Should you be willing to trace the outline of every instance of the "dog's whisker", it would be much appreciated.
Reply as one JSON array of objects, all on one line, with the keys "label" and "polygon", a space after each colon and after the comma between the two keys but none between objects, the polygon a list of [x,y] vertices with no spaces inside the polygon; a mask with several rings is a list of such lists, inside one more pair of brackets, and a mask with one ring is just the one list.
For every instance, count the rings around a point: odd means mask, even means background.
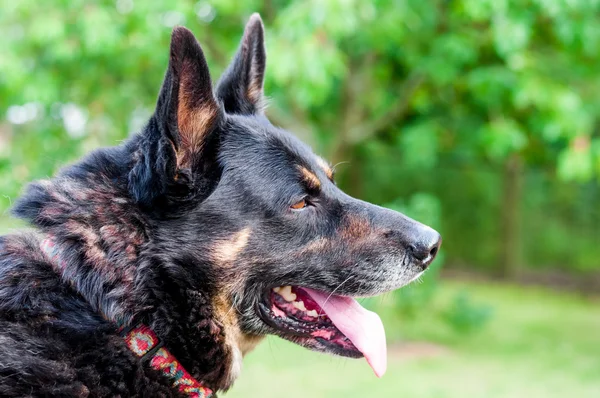
[{"label": "dog's whisker", "polygon": [[[323,305],[324,306],[328,301],[335,293],[341,286],[353,277],[353,275],[351,275],[347,278],[336,287],[329,295],[326,299]],[[319,316],[323,314],[322,313],[323,309],[321,307],[321,313],[320,311]]]},{"label": "dog's whisker", "polygon": [[350,161],[341,161],[332,166],[333,171],[336,171],[338,166],[344,164],[350,164]]},{"label": "dog's whisker", "polygon": [[227,317],[230,313],[233,308],[234,308],[235,304],[233,301],[228,311],[226,312],[225,317]]}]

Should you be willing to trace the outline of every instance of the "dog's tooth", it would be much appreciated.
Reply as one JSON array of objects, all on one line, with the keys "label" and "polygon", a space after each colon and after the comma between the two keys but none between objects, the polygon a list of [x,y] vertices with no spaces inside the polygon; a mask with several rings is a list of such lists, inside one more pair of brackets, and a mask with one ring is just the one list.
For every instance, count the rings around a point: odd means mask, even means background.
[{"label": "dog's tooth", "polygon": [[307,311],[305,306],[303,302],[304,301],[294,301],[292,304],[294,307],[302,311]]},{"label": "dog's tooth", "polygon": [[281,291],[281,287],[276,287],[272,289],[275,293],[279,293]]},{"label": "dog's tooth", "polygon": [[282,286],[280,290],[281,293],[287,294],[291,293],[291,286],[289,285],[285,285],[287,286]]},{"label": "dog's tooth", "polygon": [[297,298],[296,294],[291,292],[292,287],[288,285],[283,287],[282,287],[278,294],[280,294],[286,301],[290,302],[294,302]]},{"label": "dog's tooth", "polygon": [[309,316],[316,318],[318,317],[318,315],[317,311],[313,309],[313,310],[308,311],[305,313]]}]

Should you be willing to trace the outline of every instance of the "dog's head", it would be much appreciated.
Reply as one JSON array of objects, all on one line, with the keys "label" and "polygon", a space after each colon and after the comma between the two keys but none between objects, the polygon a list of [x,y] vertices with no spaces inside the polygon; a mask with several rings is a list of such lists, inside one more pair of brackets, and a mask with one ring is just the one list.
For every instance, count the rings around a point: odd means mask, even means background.
[{"label": "dog's head", "polygon": [[202,266],[202,275],[208,275],[216,285],[214,301],[239,330],[239,338],[275,334],[312,349],[353,357],[367,356],[377,373],[383,372],[382,343],[384,339],[378,318],[360,307],[351,297],[376,295],[406,285],[423,273],[436,256],[441,240],[436,231],[399,213],[348,196],[336,186],[331,166],[291,134],[271,124],[263,112],[263,84],[266,60],[263,25],[256,14],[248,23],[237,54],[214,91],[203,52],[192,33],[182,27],[173,31],[169,66],[154,115],[143,137],[143,150],[137,153],[137,162],[129,176],[129,187],[136,200],[148,209],[165,209],[152,237],[161,251]]}]

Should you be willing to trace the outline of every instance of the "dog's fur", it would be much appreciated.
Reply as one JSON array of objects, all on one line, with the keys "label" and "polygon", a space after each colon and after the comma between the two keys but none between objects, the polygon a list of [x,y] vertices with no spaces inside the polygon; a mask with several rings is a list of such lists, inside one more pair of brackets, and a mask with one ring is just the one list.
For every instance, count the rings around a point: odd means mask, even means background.
[{"label": "dog's fur", "polygon": [[[179,361],[196,378],[214,390],[226,390],[240,372],[241,358],[267,334],[276,334],[313,349],[328,351],[313,341],[286,334],[261,316],[261,304],[266,292],[279,285],[302,285],[342,295],[367,296],[397,288],[416,278],[431,261],[429,241],[439,240],[436,232],[402,215],[349,197],[334,186],[332,170],[306,146],[286,132],[271,125],[263,113],[263,82],[266,60],[261,19],[255,14],[248,23],[237,55],[214,91],[203,52],[191,33],[182,27],[173,30],[169,65],[155,111],[143,131],[118,147],[97,150],[75,165],[65,168],[56,178],[32,183],[15,206],[13,213],[38,227],[36,232],[0,237],[0,397],[44,396],[92,397],[109,396],[180,396],[170,381],[129,352],[115,324],[147,323]],[[57,243],[65,268],[61,276],[40,246],[42,240],[50,236]]]}]

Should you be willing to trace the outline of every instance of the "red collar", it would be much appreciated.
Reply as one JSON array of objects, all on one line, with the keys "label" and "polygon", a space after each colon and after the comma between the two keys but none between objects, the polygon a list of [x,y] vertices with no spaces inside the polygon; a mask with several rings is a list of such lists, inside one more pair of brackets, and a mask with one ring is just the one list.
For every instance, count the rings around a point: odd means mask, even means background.
[{"label": "red collar", "polygon": [[[180,392],[192,398],[210,398],[213,394],[212,390],[204,386],[192,377],[169,351],[165,348],[160,340],[154,332],[147,326],[141,324],[133,327],[120,327],[121,333],[125,340],[127,347],[142,360],[148,359],[151,367],[167,376],[171,380],[174,387],[177,387]],[[41,242],[40,248],[46,256],[51,262],[53,266],[60,274],[64,278],[64,271],[66,264],[59,256],[60,252],[56,244],[52,238],[48,238]]]},{"label": "red collar", "polygon": [[189,374],[170,352],[164,347],[154,332],[148,327],[144,325],[139,325],[124,333],[125,341],[129,349],[138,356],[143,359],[148,357],[150,366],[156,370],[160,371],[173,381],[173,386],[177,387],[179,391],[193,398],[209,398],[212,394],[212,390],[203,386]]}]

